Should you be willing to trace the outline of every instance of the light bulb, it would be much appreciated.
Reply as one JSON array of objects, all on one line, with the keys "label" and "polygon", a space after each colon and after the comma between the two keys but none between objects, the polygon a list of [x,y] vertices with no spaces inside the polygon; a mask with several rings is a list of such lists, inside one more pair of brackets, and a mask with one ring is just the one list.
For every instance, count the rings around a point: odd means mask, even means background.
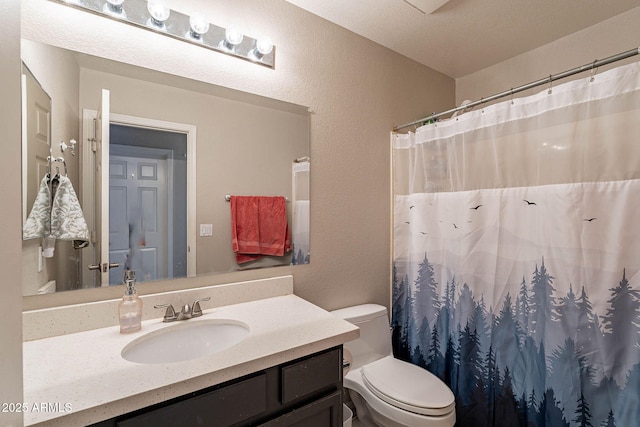
[{"label": "light bulb", "polygon": [[193,14],[189,20],[190,24],[191,34],[194,38],[198,39],[209,30],[209,23],[202,15],[197,14]]},{"label": "light bulb", "polygon": [[123,6],[124,0],[107,0],[103,7],[102,11],[107,14],[119,18],[126,18],[126,14],[124,11]]},{"label": "light bulb", "polygon": [[220,48],[228,52],[234,52],[236,45],[240,44],[244,38],[243,34],[232,28],[227,28],[225,31],[225,39],[220,42],[219,45]]},{"label": "light bulb", "polygon": [[243,40],[243,34],[232,28],[228,28],[225,32],[225,40],[230,44],[234,46],[240,44]]},{"label": "light bulb", "polygon": [[266,55],[272,52],[273,48],[273,43],[270,38],[266,37],[265,37],[258,39],[256,42],[256,49],[260,54],[265,55]]},{"label": "light bulb", "polygon": [[165,5],[163,1],[159,0],[149,0],[147,4],[147,9],[151,16],[154,23],[159,26],[163,26],[165,21],[169,18],[171,10]]},{"label": "light bulb", "polygon": [[270,38],[264,37],[256,40],[254,49],[251,50],[248,55],[249,59],[257,61],[261,61],[265,55],[267,55],[273,51],[273,44]]}]

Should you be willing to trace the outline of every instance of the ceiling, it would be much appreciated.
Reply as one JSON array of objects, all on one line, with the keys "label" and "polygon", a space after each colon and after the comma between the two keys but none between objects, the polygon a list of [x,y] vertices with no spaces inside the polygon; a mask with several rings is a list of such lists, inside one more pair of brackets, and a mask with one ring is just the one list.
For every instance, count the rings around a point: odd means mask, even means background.
[{"label": "ceiling", "polygon": [[[448,0],[353,0],[286,0],[293,4],[454,78],[462,77],[588,27],[640,5],[640,0]],[[422,12],[430,7],[439,7],[432,14]]]}]

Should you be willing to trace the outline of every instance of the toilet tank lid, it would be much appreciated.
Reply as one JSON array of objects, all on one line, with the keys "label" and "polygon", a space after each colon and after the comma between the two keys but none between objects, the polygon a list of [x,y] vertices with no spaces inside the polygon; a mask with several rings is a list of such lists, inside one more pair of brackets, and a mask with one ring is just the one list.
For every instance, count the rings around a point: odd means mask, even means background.
[{"label": "toilet tank lid", "polygon": [[364,304],[360,305],[347,307],[330,312],[338,317],[353,323],[358,323],[370,320],[378,317],[387,315],[387,310],[384,306],[376,304]]}]

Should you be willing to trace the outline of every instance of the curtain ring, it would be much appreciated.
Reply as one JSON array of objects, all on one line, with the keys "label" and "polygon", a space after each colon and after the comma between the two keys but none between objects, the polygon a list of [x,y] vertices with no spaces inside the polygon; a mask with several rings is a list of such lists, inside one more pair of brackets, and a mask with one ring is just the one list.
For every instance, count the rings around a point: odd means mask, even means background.
[{"label": "curtain ring", "polygon": [[595,66],[597,62],[595,59],[592,65],[591,71],[590,82],[593,82],[595,79],[595,74],[597,73],[598,67]]},{"label": "curtain ring", "polygon": [[481,113],[484,114],[484,98],[482,98],[481,97],[480,102],[482,106]]},{"label": "curtain ring", "polygon": [[552,94],[552,75],[549,75],[549,85],[548,94]]},{"label": "curtain ring", "polygon": [[512,89],[511,87],[510,92],[511,105],[514,105],[514,101],[513,97],[514,93],[513,92],[513,87]]}]

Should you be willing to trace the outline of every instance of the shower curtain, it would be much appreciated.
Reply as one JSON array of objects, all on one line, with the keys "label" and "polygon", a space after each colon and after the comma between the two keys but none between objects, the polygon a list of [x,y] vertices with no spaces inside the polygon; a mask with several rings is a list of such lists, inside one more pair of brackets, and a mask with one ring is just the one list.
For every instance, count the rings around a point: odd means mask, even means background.
[{"label": "shower curtain", "polygon": [[309,240],[310,220],[310,199],[309,195],[310,175],[310,162],[295,160],[292,166],[292,190],[294,202],[293,204],[292,247],[292,265],[310,264],[310,244]]},{"label": "shower curtain", "polygon": [[640,63],[635,63],[550,88],[532,96],[510,100],[416,129],[415,133],[392,135],[394,166],[394,235],[392,320],[395,355],[429,370],[446,382],[456,396],[457,426],[637,426],[640,420]]}]

